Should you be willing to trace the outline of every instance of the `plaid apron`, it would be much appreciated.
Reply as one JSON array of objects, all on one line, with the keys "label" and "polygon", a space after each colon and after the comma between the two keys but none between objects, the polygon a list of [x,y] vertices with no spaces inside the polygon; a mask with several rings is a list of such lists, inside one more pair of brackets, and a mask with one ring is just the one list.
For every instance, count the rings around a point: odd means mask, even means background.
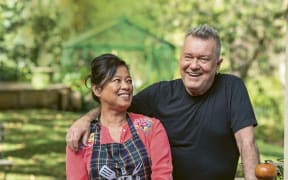
[{"label": "plaid apron", "polygon": [[91,161],[91,167],[90,180],[106,180],[104,179],[112,180],[151,180],[151,166],[150,159],[144,145],[139,137],[133,124],[129,116],[127,114],[128,123],[132,136],[132,138],[122,144],[118,143],[104,144],[100,144],[100,133],[101,127],[99,123],[99,118],[91,124],[91,132],[94,132],[94,140],[92,156]]}]

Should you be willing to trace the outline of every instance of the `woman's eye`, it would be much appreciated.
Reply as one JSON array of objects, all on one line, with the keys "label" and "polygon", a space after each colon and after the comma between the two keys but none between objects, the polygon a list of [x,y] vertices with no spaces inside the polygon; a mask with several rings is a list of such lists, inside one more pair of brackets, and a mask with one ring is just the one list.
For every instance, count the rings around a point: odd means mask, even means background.
[{"label": "woman's eye", "polygon": [[126,83],[132,84],[132,79],[130,79],[126,81],[128,82]]},{"label": "woman's eye", "polygon": [[113,82],[117,82],[117,83],[122,81],[119,79],[113,79]]}]

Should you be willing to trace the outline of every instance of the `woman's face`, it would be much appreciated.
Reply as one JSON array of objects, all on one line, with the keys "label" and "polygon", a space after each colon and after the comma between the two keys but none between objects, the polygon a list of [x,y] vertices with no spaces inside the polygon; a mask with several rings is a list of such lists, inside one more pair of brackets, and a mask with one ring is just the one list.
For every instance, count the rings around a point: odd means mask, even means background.
[{"label": "woman's face", "polygon": [[101,105],[101,109],[106,107],[117,111],[126,111],[131,104],[133,95],[133,90],[132,79],[127,68],[124,66],[119,66],[116,71],[115,75],[113,76],[111,80],[108,80],[102,88],[98,88],[95,86],[93,86],[93,91],[95,95],[99,97]]}]

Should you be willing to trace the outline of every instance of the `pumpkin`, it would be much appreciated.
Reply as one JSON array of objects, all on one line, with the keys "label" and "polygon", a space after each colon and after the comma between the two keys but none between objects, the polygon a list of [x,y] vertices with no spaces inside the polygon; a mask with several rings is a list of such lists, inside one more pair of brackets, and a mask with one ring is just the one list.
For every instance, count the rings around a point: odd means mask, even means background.
[{"label": "pumpkin", "polygon": [[255,170],[255,174],[258,179],[259,180],[274,180],[274,179],[277,175],[277,171],[276,167],[272,164],[267,162],[263,163],[261,163],[256,166]]}]

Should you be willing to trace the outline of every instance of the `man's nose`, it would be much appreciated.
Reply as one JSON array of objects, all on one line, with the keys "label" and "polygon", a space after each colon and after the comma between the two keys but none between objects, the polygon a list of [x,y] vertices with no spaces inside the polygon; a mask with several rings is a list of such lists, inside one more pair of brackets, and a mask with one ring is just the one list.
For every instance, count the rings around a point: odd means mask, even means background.
[{"label": "man's nose", "polygon": [[199,59],[197,58],[193,58],[190,62],[190,68],[195,69],[199,68]]}]

